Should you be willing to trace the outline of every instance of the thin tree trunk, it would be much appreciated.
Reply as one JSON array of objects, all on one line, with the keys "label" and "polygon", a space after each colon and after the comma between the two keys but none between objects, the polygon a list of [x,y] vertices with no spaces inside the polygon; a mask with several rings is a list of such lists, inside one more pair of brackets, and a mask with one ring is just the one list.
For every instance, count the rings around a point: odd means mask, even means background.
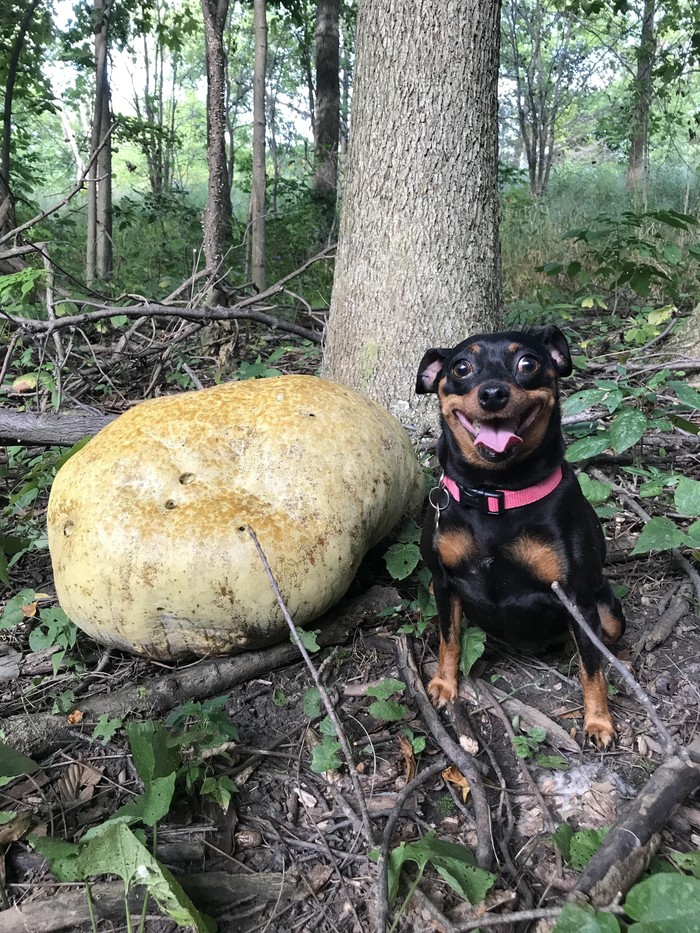
[{"label": "thin tree trunk", "polygon": [[[111,143],[108,139],[100,151],[98,158],[93,162],[88,176],[87,213],[86,281],[89,286],[98,278],[107,277],[111,272]],[[91,153],[95,152],[100,146],[109,127],[110,117],[108,70],[108,32],[112,0],[94,0],[95,17],[97,25],[94,42],[96,86],[91,133]]]},{"label": "thin tree trunk", "polygon": [[318,0],[317,5],[315,39],[316,61],[316,108],[313,188],[317,196],[326,199],[334,211],[337,188],[338,154],[340,123],[340,102],[339,69],[340,65],[339,26],[340,0]]},{"label": "thin tree trunk", "polygon": [[449,4],[436,4],[431,0],[367,0],[360,8],[357,31],[357,61],[347,178],[324,363],[326,376],[363,390],[399,416],[420,428],[433,421],[435,405],[419,408],[414,388],[418,364],[426,348],[453,345],[476,331],[493,329],[502,321],[497,190],[499,3],[495,0],[457,0]]},{"label": "thin tree trunk", "polygon": [[202,0],[205,34],[205,50],[207,77],[207,137],[208,197],[203,219],[205,260],[213,291],[210,295],[210,302],[217,303],[223,301],[223,296],[216,287],[217,281],[223,277],[223,265],[227,242],[231,227],[232,214],[226,150],[226,58],[224,44],[224,30],[228,12],[228,0]]},{"label": "thin tree trunk", "polygon": [[266,4],[265,0],[254,0],[255,59],[253,85],[253,151],[252,184],[250,207],[251,279],[260,292],[265,289],[265,187],[266,183],[265,164],[265,84],[267,49],[267,35]]},{"label": "thin tree trunk", "polygon": [[24,44],[25,37],[40,0],[31,0],[24,12],[14,39],[8,64],[3,105],[3,116],[2,145],[0,155],[0,233],[5,234],[16,226],[13,198],[10,185],[12,112],[14,88],[18,72],[20,57]]},{"label": "thin tree trunk", "polygon": [[630,142],[626,180],[627,190],[631,195],[644,203],[646,202],[648,175],[648,150],[649,118],[652,96],[653,69],[656,50],[656,39],[654,25],[656,0],[645,0],[644,4],[640,42],[637,52],[637,72],[634,88],[634,104],[631,122]]}]

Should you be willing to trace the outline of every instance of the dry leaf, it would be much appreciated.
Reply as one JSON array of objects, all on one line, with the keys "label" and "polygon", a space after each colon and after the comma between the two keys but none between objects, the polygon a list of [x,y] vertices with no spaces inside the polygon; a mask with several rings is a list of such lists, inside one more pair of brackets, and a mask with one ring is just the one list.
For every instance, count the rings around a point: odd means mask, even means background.
[{"label": "dry leaf", "polygon": [[32,618],[36,615],[37,607],[37,600],[32,602],[24,605],[21,608],[22,613],[25,618]]},{"label": "dry leaf", "polygon": [[441,773],[444,780],[456,785],[460,788],[463,802],[466,802],[470,789],[469,784],[467,780],[455,765],[452,765]]},{"label": "dry leaf", "polygon": [[17,813],[14,819],[7,823],[0,826],[0,847],[22,839],[30,829],[33,817],[33,814],[27,811],[22,811]]},{"label": "dry leaf", "polygon": [[398,736],[401,754],[404,760],[405,768],[405,783],[408,784],[416,776],[417,768],[412,743],[405,737],[400,735]]},{"label": "dry leaf", "polygon": [[84,715],[82,711],[78,710],[75,710],[69,714],[67,718],[68,723],[72,725],[77,725],[81,723]]}]

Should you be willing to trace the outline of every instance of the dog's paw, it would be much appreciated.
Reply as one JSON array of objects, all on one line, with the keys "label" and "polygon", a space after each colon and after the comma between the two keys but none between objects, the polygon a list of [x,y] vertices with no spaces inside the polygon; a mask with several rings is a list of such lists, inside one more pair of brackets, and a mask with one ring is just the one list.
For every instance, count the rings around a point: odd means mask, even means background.
[{"label": "dog's paw", "polygon": [[458,687],[456,678],[450,679],[440,674],[436,674],[431,680],[428,686],[428,693],[432,700],[435,706],[439,708],[456,699],[458,695]]},{"label": "dog's paw", "polygon": [[605,751],[609,750],[614,746],[616,738],[616,731],[611,717],[604,717],[598,716],[588,718],[584,723],[584,732],[586,739],[590,741],[599,751]]}]

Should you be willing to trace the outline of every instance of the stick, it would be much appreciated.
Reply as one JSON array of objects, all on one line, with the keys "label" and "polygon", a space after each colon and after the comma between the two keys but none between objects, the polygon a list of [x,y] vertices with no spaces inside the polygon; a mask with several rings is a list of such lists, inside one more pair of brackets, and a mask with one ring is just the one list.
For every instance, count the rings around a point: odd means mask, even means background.
[{"label": "stick", "polygon": [[356,797],[362,820],[364,835],[369,845],[374,845],[374,834],[364,794],[358,777],[349,743],[331,700],[299,635],[298,630],[285,604],[265,554],[252,527],[248,524],[247,529],[261,560],[270,585],[296,644],[307,666],[335,730],[348,767],[349,775]]},{"label": "stick", "polygon": [[399,668],[409,690],[418,704],[422,717],[430,729],[431,733],[447,756],[452,760],[469,782],[472,797],[477,834],[476,860],[479,867],[489,870],[493,862],[490,815],[487,798],[480,773],[471,755],[448,735],[427,695],[405,636],[401,635],[398,640],[399,649],[398,654]]},{"label": "stick", "polygon": [[667,755],[675,755],[687,761],[687,751],[678,745],[658,715],[649,697],[623,664],[610,651],[592,630],[584,618],[579,608],[564,591],[558,582],[554,581],[551,585],[553,591],[583,631],[598,649],[606,660],[610,663],[621,676],[645,711],[658,732],[664,746],[664,750]]},{"label": "stick", "polygon": [[442,758],[424,770],[411,781],[407,783],[398,795],[391,813],[385,827],[378,858],[377,925],[377,933],[385,933],[387,927],[389,910],[388,893],[388,869],[389,851],[394,830],[406,801],[415,791],[421,785],[444,770],[447,764],[446,759]]}]

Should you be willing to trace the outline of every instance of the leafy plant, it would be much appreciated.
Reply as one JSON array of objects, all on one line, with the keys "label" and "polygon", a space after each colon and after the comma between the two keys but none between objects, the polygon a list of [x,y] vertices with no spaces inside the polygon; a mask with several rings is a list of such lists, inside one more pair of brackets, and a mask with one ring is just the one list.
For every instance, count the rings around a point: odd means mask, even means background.
[{"label": "leafy plant", "polygon": [[0,618],[0,630],[13,628],[21,623],[36,620],[36,624],[29,636],[29,645],[34,652],[56,647],[60,649],[52,654],[51,659],[54,675],[55,675],[68,650],[75,646],[77,635],[77,628],[60,607],[47,607],[38,609],[38,601],[51,598],[44,594],[37,594],[34,590],[26,588],[21,590],[7,602]]},{"label": "leafy plant", "polygon": [[385,561],[389,574],[396,580],[402,580],[409,576],[416,568],[420,559],[420,549],[418,544],[420,540],[421,532],[414,520],[408,518],[403,523],[396,534],[397,541],[389,547],[385,555]]},{"label": "leafy plant", "polygon": [[474,664],[484,654],[486,639],[486,633],[477,626],[470,625],[462,628],[461,637],[460,669],[466,678],[469,674]]},{"label": "leafy plant", "polygon": [[[391,851],[388,864],[389,898],[390,904],[394,900],[398,892],[401,873],[406,862],[413,861],[418,867],[418,875],[412,884],[407,901],[419,883],[427,866],[432,865],[438,873],[457,894],[473,904],[481,903],[495,882],[496,876],[477,867],[471,850],[462,845],[447,842],[438,838],[435,832],[430,832],[420,840],[408,843],[403,842]],[[376,850],[369,854],[376,860],[378,855]]]},{"label": "leafy plant", "polygon": [[369,707],[369,712],[374,718],[388,722],[401,720],[410,712],[406,706],[390,698],[405,691],[405,686],[403,682],[390,678],[383,680],[378,684],[368,687],[366,691],[368,695],[377,698]]},{"label": "leafy plant", "polygon": [[170,713],[165,722],[171,731],[168,740],[169,746],[177,750],[183,762],[178,770],[178,778],[183,780],[187,792],[193,793],[197,788],[202,795],[210,798],[226,812],[230,803],[231,797],[237,788],[231,778],[224,774],[216,774],[213,769],[214,749],[218,757],[228,757],[224,747],[230,743],[239,741],[238,730],[224,709],[228,699],[226,695],[206,701],[187,703]]},{"label": "leafy plant", "polygon": [[312,753],[311,770],[317,773],[323,773],[330,770],[335,770],[341,767],[342,761],[339,754],[341,746],[336,737],[337,733],[330,717],[325,715],[318,726],[322,736],[321,742],[313,748]]},{"label": "leafy plant", "polygon": [[599,848],[610,828],[592,829],[586,829],[575,831],[567,824],[561,824],[552,836],[552,840],[566,862],[576,871],[582,871]]}]

